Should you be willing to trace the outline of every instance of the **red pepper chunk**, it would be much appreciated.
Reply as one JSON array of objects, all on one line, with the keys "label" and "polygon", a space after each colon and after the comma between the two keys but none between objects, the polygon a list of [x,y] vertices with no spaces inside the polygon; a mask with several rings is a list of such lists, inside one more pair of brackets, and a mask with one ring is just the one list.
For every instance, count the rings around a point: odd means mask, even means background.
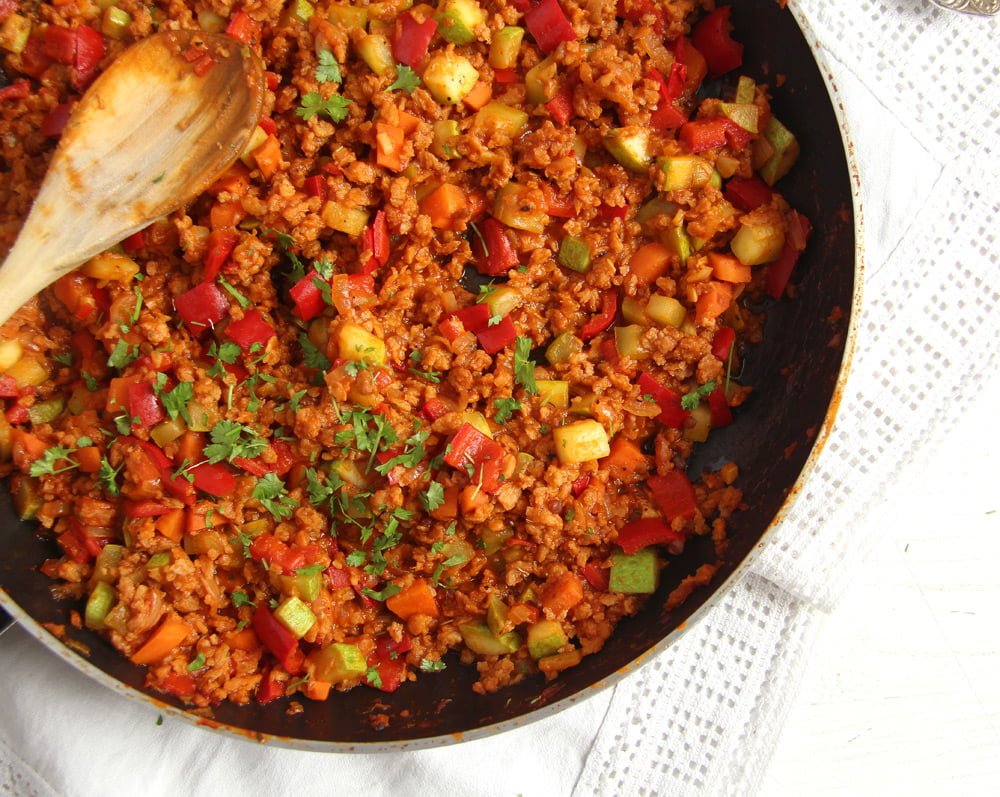
[{"label": "red pepper chunk", "polygon": [[589,562],[580,570],[581,574],[588,583],[595,591],[602,592],[607,592],[609,588],[610,576],[609,571],[599,567],[595,562]]},{"label": "red pepper chunk", "polygon": [[712,354],[720,360],[727,361],[733,346],[735,342],[736,334],[734,329],[730,327],[720,327],[715,333],[712,344]]},{"label": "red pepper chunk", "polygon": [[494,82],[503,85],[517,83],[519,78],[517,70],[510,68],[494,68]]},{"label": "red pepper chunk", "polygon": [[502,484],[501,469],[504,451],[497,443],[469,423],[464,423],[457,431],[450,442],[449,447],[443,458],[444,462],[462,471],[467,471],[468,466],[472,466],[471,478],[473,483],[481,485],[482,490],[488,494],[495,494]]},{"label": "red pepper chunk", "polygon": [[252,617],[252,625],[256,634],[263,644],[281,664],[288,673],[294,675],[301,672],[304,664],[299,653],[297,640],[274,616],[268,607],[261,602],[256,608]]},{"label": "red pepper chunk", "polygon": [[214,283],[204,282],[175,298],[174,303],[179,316],[185,321],[195,334],[203,332],[223,319],[229,311],[230,305],[228,300],[222,292]]},{"label": "red pepper chunk", "polygon": [[530,4],[525,13],[525,26],[542,52],[547,54],[553,50],[562,42],[568,42],[577,40],[576,33],[557,0],[539,0]]},{"label": "red pepper chunk", "polygon": [[226,329],[226,336],[233,342],[240,346],[244,353],[248,353],[254,345],[259,344],[262,348],[275,334],[275,329],[265,319],[262,313],[255,309],[248,312],[241,320],[230,323]]},{"label": "red pepper chunk", "polygon": [[30,95],[30,83],[27,79],[21,78],[10,85],[0,89],[0,102],[8,100],[19,100],[28,98]]},{"label": "red pepper chunk", "polygon": [[661,132],[664,132],[677,129],[687,122],[687,115],[673,104],[667,104],[659,106],[651,115],[650,120],[651,126]]},{"label": "red pepper chunk", "polygon": [[748,178],[734,177],[727,182],[724,193],[727,200],[740,210],[745,212],[749,212],[770,202],[773,195],[773,190],[757,177]]},{"label": "red pepper chunk", "polygon": [[427,55],[429,45],[438,27],[438,23],[432,18],[420,23],[408,11],[397,18],[392,41],[392,50],[396,61],[415,69]]},{"label": "red pepper chunk", "polygon": [[225,34],[246,44],[252,44],[259,40],[260,36],[260,25],[242,10],[235,13],[225,29]]},{"label": "red pepper chunk", "polygon": [[728,6],[715,9],[703,18],[694,29],[691,41],[706,59],[710,76],[717,77],[739,67],[743,60],[743,45],[731,38],[732,25],[730,19],[732,8]]},{"label": "red pepper chunk", "polygon": [[284,696],[284,683],[277,678],[271,669],[265,670],[257,689],[256,696],[257,704],[264,705]]},{"label": "red pepper chunk", "polygon": [[591,475],[584,475],[574,481],[571,486],[571,491],[574,497],[578,497],[585,492],[591,481]]},{"label": "red pepper chunk", "polygon": [[647,483],[651,491],[654,502],[661,513],[669,522],[677,518],[690,519],[696,515],[698,510],[694,489],[686,474],[678,470],[674,470],[665,475],[658,475],[650,476]]},{"label": "red pepper chunk", "polygon": [[504,318],[497,324],[479,329],[475,333],[481,347],[489,354],[494,354],[513,344],[517,336],[517,331],[509,316]]},{"label": "red pepper chunk", "polygon": [[145,428],[150,428],[163,421],[165,417],[163,408],[150,383],[142,382],[128,385],[129,416],[134,419],[139,418],[139,425]]},{"label": "red pepper chunk", "polygon": [[405,679],[406,667],[405,653],[410,649],[411,645],[409,638],[404,635],[400,642],[395,642],[389,635],[384,635],[376,639],[374,648],[367,658],[368,668],[373,668],[377,671],[379,678],[379,685],[374,684],[366,676],[366,683],[384,692],[393,692],[400,686]]},{"label": "red pepper chunk", "polygon": [[608,289],[601,294],[601,308],[598,313],[582,326],[579,333],[582,340],[587,341],[611,327],[617,315],[618,309],[618,293],[616,289]]},{"label": "red pepper chunk", "polygon": [[126,440],[140,447],[159,473],[165,490],[188,505],[194,504],[195,496],[194,486],[182,477],[174,477],[174,465],[154,443],[129,436],[120,439]]},{"label": "red pepper chunk", "polygon": [[561,126],[566,126],[573,115],[573,93],[569,85],[563,84],[552,99],[547,102],[545,106],[556,123]]},{"label": "red pepper chunk", "polygon": [[192,675],[177,673],[169,673],[159,684],[160,689],[179,698],[184,698],[193,696],[196,691],[196,682]]},{"label": "red pepper chunk", "polygon": [[44,29],[41,49],[43,54],[52,60],[68,66],[73,66],[75,61],[77,42],[76,32],[68,28],[55,25],[50,25]]},{"label": "red pepper chunk", "polygon": [[314,281],[322,279],[317,271],[311,271],[290,289],[290,295],[295,306],[292,310],[292,314],[305,321],[309,321],[320,314],[326,305],[325,299]]},{"label": "red pepper chunk", "polygon": [[699,119],[685,124],[680,128],[679,139],[692,153],[699,153],[709,149],[718,148],[728,144],[736,152],[742,151],[749,143],[752,135],[730,119],[723,117],[718,117],[710,119]]},{"label": "red pepper chunk", "polygon": [[665,544],[672,554],[678,554],[682,552],[686,536],[683,532],[674,531],[665,521],[659,518],[644,518],[624,525],[618,532],[617,542],[625,554],[630,555],[635,553],[654,544]]},{"label": "red pepper chunk", "polygon": [[681,395],[663,386],[644,371],[638,378],[638,385],[643,395],[651,395],[661,411],[657,421],[670,428],[681,429],[690,414],[681,405]]},{"label": "red pepper chunk", "polygon": [[426,401],[423,406],[421,412],[428,421],[432,422],[444,416],[448,411],[448,407],[439,399],[433,398]]},{"label": "red pepper chunk", "polygon": [[312,197],[319,197],[324,203],[328,196],[328,188],[325,179],[322,175],[312,175],[304,181],[303,186],[307,194]]},{"label": "red pepper chunk", "polygon": [[[487,218],[480,224],[483,241],[477,235],[472,238],[472,252],[476,259],[476,267],[479,272],[488,276],[505,276],[509,270],[519,265],[519,259],[507,234],[505,226],[494,218]],[[484,241],[486,249],[482,248]]]},{"label": "red pepper chunk", "polygon": [[193,478],[194,487],[216,497],[225,497],[231,494],[236,486],[236,480],[232,473],[222,463],[212,463],[204,462],[189,469],[189,473]]},{"label": "red pepper chunk", "polygon": [[[797,248],[790,234],[785,239],[784,246],[778,258],[767,266],[767,271],[765,275],[765,291],[772,298],[776,300],[780,299],[784,293],[792,272],[803,249]],[[807,218],[793,211],[793,220],[797,222],[802,232],[802,248],[807,242],[812,230],[811,225]]]},{"label": "red pepper chunk", "polygon": [[75,88],[82,91],[90,84],[96,75],[101,61],[106,53],[103,35],[97,31],[85,25],[80,25],[76,30],[76,43],[71,80]]},{"label": "red pepper chunk", "polygon": [[719,386],[708,395],[708,403],[710,411],[711,425],[713,429],[726,426],[732,423],[733,417],[725,391],[722,386]]},{"label": "red pepper chunk", "polygon": [[0,398],[13,398],[15,399],[20,397],[20,391],[15,380],[8,375],[0,375]]},{"label": "red pepper chunk", "polygon": [[204,281],[213,282],[223,266],[230,256],[239,239],[235,231],[230,229],[218,229],[211,232],[208,237],[206,252],[204,260]]},{"label": "red pepper chunk", "polygon": [[51,110],[43,119],[38,131],[44,136],[48,138],[59,138],[68,121],[73,108],[73,103],[62,103]]},{"label": "red pepper chunk", "polygon": [[389,234],[385,211],[379,210],[372,223],[364,230],[363,244],[364,248],[372,252],[372,256],[362,269],[362,273],[368,275],[387,263],[389,258]]}]

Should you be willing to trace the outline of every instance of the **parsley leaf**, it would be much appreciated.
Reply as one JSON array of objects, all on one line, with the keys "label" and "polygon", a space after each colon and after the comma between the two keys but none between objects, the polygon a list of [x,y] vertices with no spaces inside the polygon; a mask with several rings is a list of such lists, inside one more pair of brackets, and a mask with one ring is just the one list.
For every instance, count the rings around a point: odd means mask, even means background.
[{"label": "parsley leaf", "polygon": [[358,567],[365,563],[366,555],[363,550],[357,550],[349,553],[345,560],[348,565],[354,567]]},{"label": "parsley leaf", "polygon": [[531,338],[524,336],[517,336],[515,343],[515,348],[513,362],[513,367],[515,378],[528,394],[538,394],[538,389],[534,374],[534,364],[530,358],[532,343]]},{"label": "parsley leaf", "polygon": [[445,662],[438,660],[422,659],[418,668],[424,672],[438,672],[447,668]]},{"label": "parsley leaf", "polygon": [[256,605],[247,595],[244,591],[235,591],[231,593],[231,598],[235,607],[238,608],[244,606],[251,606],[255,607]]},{"label": "parsley leaf", "polygon": [[432,371],[421,371],[415,368],[408,368],[407,371],[416,376],[424,379],[437,385],[441,380],[441,376],[440,372]]},{"label": "parsley leaf", "polygon": [[332,366],[326,355],[315,346],[305,333],[301,333],[297,339],[303,351],[303,361],[306,366],[324,371],[328,370]]},{"label": "parsley leaf", "polygon": [[72,366],[73,362],[73,354],[69,351],[51,355],[53,360],[58,363],[68,367]]},{"label": "parsley leaf", "polygon": [[238,344],[229,341],[219,344],[213,343],[209,345],[208,356],[215,358],[216,362],[208,372],[208,376],[215,377],[220,376],[225,370],[223,366],[226,364],[234,364],[242,351]]},{"label": "parsley leaf", "polygon": [[367,669],[366,678],[367,683],[376,688],[381,688],[383,684],[379,671],[376,666],[372,666]]},{"label": "parsley leaf", "polygon": [[263,439],[251,428],[234,421],[223,420],[216,423],[210,433],[211,443],[205,447],[204,453],[209,463],[217,463],[223,460],[231,461],[239,457],[250,459],[257,458],[267,447],[267,442]]},{"label": "parsley leaf", "polygon": [[89,392],[96,392],[99,388],[98,381],[86,371],[82,371],[81,375]]},{"label": "parsley leaf", "polygon": [[343,79],[341,73],[339,64],[333,54],[327,50],[319,51],[318,58],[318,65],[315,71],[316,80],[322,83],[328,82],[341,83]]},{"label": "parsley leaf", "polygon": [[220,274],[217,279],[224,289],[236,300],[240,307],[245,309],[250,306],[250,301],[238,290],[223,277]]},{"label": "parsley leaf", "polygon": [[318,563],[309,566],[295,569],[295,574],[303,576],[310,576],[321,572],[325,569],[323,564]]},{"label": "parsley leaf", "polygon": [[416,433],[406,441],[404,452],[375,467],[380,475],[387,475],[396,465],[412,468],[419,464],[427,454],[423,444],[429,436],[429,430],[423,430]]},{"label": "parsley leaf", "polygon": [[520,409],[521,405],[519,401],[513,398],[501,398],[493,400],[493,405],[495,409],[493,420],[499,424],[505,424],[510,420],[514,412]]},{"label": "parsley leaf", "polygon": [[397,585],[390,583],[385,586],[381,591],[375,591],[367,588],[362,590],[362,594],[376,601],[383,601],[401,592],[401,588]]},{"label": "parsley leaf", "polygon": [[159,386],[159,377],[164,374],[158,374],[157,392],[166,412],[170,418],[176,420],[180,415],[189,425],[191,421],[187,406],[193,397],[193,384],[188,382],[179,382],[171,391],[163,391]]},{"label": "parsley leaf", "polygon": [[444,488],[439,482],[432,482],[429,486],[427,490],[419,494],[419,499],[423,507],[428,511],[432,511],[438,508],[444,504]]},{"label": "parsley leaf", "polygon": [[690,412],[697,408],[701,400],[705,398],[714,391],[716,384],[713,379],[698,388],[683,395],[681,399],[681,408]]},{"label": "parsley leaf", "polygon": [[323,300],[327,306],[333,306],[334,304],[332,299],[331,286],[329,282],[317,276],[312,278],[312,283],[317,288],[321,295]]},{"label": "parsley leaf", "polygon": [[395,81],[388,87],[388,91],[399,89],[410,95],[422,82],[413,69],[408,66],[401,64],[397,64],[397,76]]},{"label": "parsley leaf", "polygon": [[292,412],[297,412],[300,407],[300,401],[304,398],[308,391],[307,389],[303,389],[296,392],[290,397],[288,404],[289,407]]},{"label": "parsley leaf", "polygon": [[456,554],[439,563],[433,572],[431,578],[435,584],[439,583],[439,580],[445,569],[465,563],[469,559],[464,555]]},{"label": "parsley leaf", "polygon": [[342,121],[348,116],[347,107],[352,104],[351,100],[338,95],[333,95],[328,99],[324,99],[318,92],[310,92],[302,96],[300,106],[295,112],[301,119],[308,120],[320,114],[325,115],[336,124]]},{"label": "parsley leaf", "polygon": [[194,672],[203,668],[204,668],[207,659],[203,653],[199,652],[195,658],[187,666],[187,670],[190,672]]},{"label": "parsley leaf", "polygon": [[109,367],[120,369],[124,368],[138,357],[138,346],[134,347],[130,346],[125,340],[119,338],[108,360]]},{"label": "parsley leaf", "polygon": [[[62,446],[54,446],[46,450],[42,457],[31,464],[29,472],[32,477],[39,477],[45,475],[55,475],[79,467],[79,463],[69,458],[72,451]],[[68,463],[61,467],[56,467],[59,462]]]},{"label": "parsley leaf", "polygon": [[285,484],[275,473],[269,473],[259,479],[252,493],[252,497],[260,502],[265,509],[270,512],[276,520],[281,521],[290,517],[297,504],[286,492]]}]

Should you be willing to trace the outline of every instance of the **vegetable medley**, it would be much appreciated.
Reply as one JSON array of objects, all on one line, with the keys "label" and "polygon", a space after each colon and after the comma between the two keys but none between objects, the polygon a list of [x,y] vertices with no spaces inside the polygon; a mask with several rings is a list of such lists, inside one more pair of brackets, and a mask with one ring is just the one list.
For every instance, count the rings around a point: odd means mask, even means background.
[{"label": "vegetable medley", "polygon": [[[43,568],[74,607],[69,620],[100,632],[136,664],[148,667],[148,684],[194,705],[328,696],[360,685],[388,692],[459,662],[478,667],[477,691],[489,692],[540,673],[550,679],[603,648],[619,619],[635,613],[657,588],[662,569],[697,536],[724,556],[727,518],[741,505],[737,465],[689,477],[684,468],[694,446],[733,421],[751,389],[736,382],[745,345],[759,339],[761,321],[740,299],[783,296],[811,228],[774,188],[799,155],[795,136],[771,113],[768,88],[741,74],[742,46],[733,37],[729,8],[691,0],[540,0],[340,3],[293,0],[34,3],[0,0],[4,84],[0,91],[0,238],[11,244],[75,100],[129,42],[176,27],[226,33],[260,52],[268,69],[264,115],[239,160],[197,201],[91,260],[20,310],[0,335],[0,451],[21,518],[36,520],[56,545]],[[685,577],[666,600],[673,607],[714,576],[714,564]],[[212,69],[211,55],[188,53],[193,69]]]}]

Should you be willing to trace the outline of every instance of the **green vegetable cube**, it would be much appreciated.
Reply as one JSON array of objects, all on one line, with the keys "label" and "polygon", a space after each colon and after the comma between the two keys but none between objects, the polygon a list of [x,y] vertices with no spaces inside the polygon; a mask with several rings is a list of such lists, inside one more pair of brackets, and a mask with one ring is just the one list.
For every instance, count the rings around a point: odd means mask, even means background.
[{"label": "green vegetable cube", "polygon": [[85,610],[84,617],[86,627],[97,630],[104,628],[104,621],[117,599],[117,592],[111,585],[100,580],[95,585],[88,599]]},{"label": "green vegetable cube", "polygon": [[593,461],[607,456],[611,453],[607,433],[602,425],[596,420],[582,420],[556,428],[553,433],[557,457],[562,465]]},{"label": "green vegetable cube", "polygon": [[558,64],[550,58],[546,58],[537,64],[526,73],[525,78],[526,95],[528,102],[535,104],[544,104],[554,97],[558,89],[557,79],[558,69]]},{"label": "green vegetable cube", "polygon": [[505,26],[493,36],[489,53],[489,65],[496,69],[508,69],[516,67],[520,49],[525,32],[523,28],[515,26]]},{"label": "green vegetable cube", "polygon": [[459,45],[470,44],[475,38],[475,29],[486,22],[487,15],[474,0],[445,0],[435,18],[438,23],[438,33],[446,40]]},{"label": "green vegetable cube", "polygon": [[611,592],[642,594],[652,594],[658,586],[659,564],[653,548],[647,548],[630,555],[626,554],[620,550],[613,554],[610,575],[609,588]]},{"label": "green vegetable cube", "polygon": [[360,678],[367,672],[367,663],[360,649],[355,644],[333,643],[317,653],[311,655],[310,660],[313,665],[313,674],[315,679],[335,684]]},{"label": "green vegetable cube", "polygon": [[774,150],[774,154],[760,170],[760,175],[769,185],[773,185],[790,171],[797,159],[800,151],[800,145],[795,137],[776,117],[771,116],[764,130],[764,135]]},{"label": "green vegetable cube", "polygon": [[542,620],[529,626],[527,634],[527,644],[530,655],[537,660],[555,654],[568,643],[568,638],[560,623],[554,620]]},{"label": "green vegetable cube", "polygon": [[321,217],[326,226],[351,236],[360,236],[369,222],[369,214],[367,210],[343,205],[331,200],[324,205],[321,212]]},{"label": "green vegetable cube", "polygon": [[362,59],[374,73],[381,77],[388,75],[393,69],[395,64],[390,43],[386,37],[379,34],[370,34],[363,37],[357,44],[357,50]]},{"label": "green vegetable cube", "polygon": [[458,157],[458,152],[456,148],[457,138],[461,133],[457,120],[437,120],[433,125],[433,138],[430,149],[438,157],[444,159],[452,159]]},{"label": "green vegetable cube", "polygon": [[536,380],[538,394],[542,404],[548,404],[560,408],[567,408],[569,405],[569,382],[562,380],[542,380]]},{"label": "green vegetable cube", "polygon": [[571,333],[567,331],[562,333],[554,339],[550,345],[546,348],[546,358],[550,364],[554,365],[566,362],[576,353],[582,351],[583,347],[582,341]]},{"label": "green vegetable cube", "polygon": [[681,190],[701,187],[711,182],[715,170],[710,163],[695,155],[667,157],[660,160],[660,167],[664,174],[664,181],[663,190],[668,191]]},{"label": "green vegetable cube", "polygon": [[274,611],[274,616],[297,638],[302,638],[313,626],[316,622],[316,618],[311,609],[299,597],[291,596],[282,601]]},{"label": "green vegetable cube", "polygon": [[424,70],[423,79],[425,86],[438,103],[455,105],[460,102],[472,91],[480,77],[478,72],[470,60],[454,52],[441,52],[430,58]]},{"label": "green vegetable cube", "polygon": [[385,342],[355,323],[345,323],[341,328],[338,334],[338,348],[340,357],[346,360],[380,365],[385,364],[387,358]]},{"label": "green vegetable cube", "polygon": [[659,294],[654,294],[650,298],[646,308],[647,315],[657,324],[679,328],[686,318],[686,309],[677,299]]},{"label": "green vegetable cube", "polygon": [[564,267],[583,274],[589,270],[591,263],[591,250],[589,244],[583,239],[572,236],[566,236],[561,241],[557,259],[560,265]]},{"label": "green vegetable cube", "polygon": [[327,13],[327,17],[330,22],[343,26],[345,29],[358,28],[362,30],[366,29],[368,22],[368,9],[366,8],[353,6],[346,3],[335,3],[330,5]]},{"label": "green vegetable cube", "polygon": [[652,158],[650,151],[649,131],[647,127],[635,126],[612,129],[604,136],[603,143],[610,154],[627,170],[634,173],[645,173]]},{"label": "green vegetable cube", "polygon": [[29,18],[13,13],[5,20],[0,28],[0,48],[15,55],[21,53],[25,48],[29,39],[32,28],[32,22]]},{"label": "green vegetable cube", "polygon": [[474,117],[473,128],[477,130],[496,131],[501,132],[513,139],[522,133],[528,121],[528,114],[524,112],[499,102],[491,101],[481,108]]},{"label": "green vegetable cube", "polygon": [[785,237],[784,232],[780,226],[769,224],[742,224],[731,242],[732,251],[742,264],[750,266],[766,263],[777,259],[783,249]]},{"label": "green vegetable cube", "polygon": [[509,632],[495,637],[487,625],[480,623],[465,623],[458,626],[466,646],[475,653],[488,656],[509,654],[517,651],[521,644],[520,635],[515,632]]},{"label": "green vegetable cube", "polygon": [[128,29],[132,22],[132,17],[128,12],[116,6],[109,6],[105,11],[103,16],[101,29],[104,34],[111,38],[120,40],[125,38],[128,34]]}]

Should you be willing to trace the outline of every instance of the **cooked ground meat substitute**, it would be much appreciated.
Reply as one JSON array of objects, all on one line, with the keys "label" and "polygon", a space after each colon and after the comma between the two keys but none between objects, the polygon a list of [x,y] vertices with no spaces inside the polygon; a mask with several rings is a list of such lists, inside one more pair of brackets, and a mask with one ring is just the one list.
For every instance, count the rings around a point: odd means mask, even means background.
[{"label": "cooked ground meat substitute", "polygon": [[[0,90],[0,241],[9,247],[26,215],[70,107],[93,78],[134,40],[171,27],[226,32],[259,51],[268,69],[264,116],[245,154],[204,196],[63,278],[4,325],[0,345],[0,449],[21,516],[36,519],[62,552],[41,567],[83,612],[74,615],[148,670],[148,684],[198,706],[303,695],[318,700],[362,684],[388,691],[441,668],[449,651],[478,668],[477,690],[488,692],[541,672],[550,678],[600,650],[622,617],[635,613],[656,587],[659,570],[694,535],[709,535],[723,555],[726,519],[741,505],[735,464],[691,482],[683,470],[694,445],[727,422],[749,391],[730,379],[738,345],[758,338],[760,320],[738,303],[741,293],[781,295],[809,227],[771,187],[796,159],[796,139],[771,115],[766,87],[737,76],[742,50],[729,36],[728,12],[694,0],[563,0],[339,3],[121,1],[112,5],[81,3],[0,3],[0,42],[7,85]],[[682,583],[670,605],[713,577],[710,564]],[[704,78],[724,74],[721,98],[696,99]]]}]

